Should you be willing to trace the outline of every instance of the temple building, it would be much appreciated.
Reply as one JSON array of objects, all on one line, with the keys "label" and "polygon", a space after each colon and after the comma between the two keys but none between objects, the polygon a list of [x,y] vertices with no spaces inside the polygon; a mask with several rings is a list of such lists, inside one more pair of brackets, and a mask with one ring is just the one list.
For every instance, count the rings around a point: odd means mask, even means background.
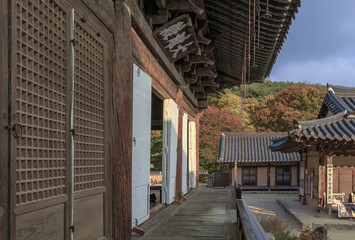
[{"label": "temple building", "polygon": [[275,133],[271,132],[264,133],[230,132],[225,132],[221,134],[217,161],[222,164],[228,164],[230,168],[231,183],[234,187],[235,180],[242,184],[242,190],[298,190],[298,184],[299,162],[300,158],[299,154],[294,152],[288,153],[272,152],[269,147],[273,139],[287,136],[286,132]]},{"label": "temple building", "polygon": [[294,121],[294,125],[295,129],[291,131],[284,137],[275,139],[270,148],[273,151],[286,153],[299,152],[301,156],[300,167],[300,196],[308,205],[331,209],[337,206],[337,202],[355,202],[352,197],[355,190],[355,88],[328,86],[327,93],[317,119],[308,121]]}]

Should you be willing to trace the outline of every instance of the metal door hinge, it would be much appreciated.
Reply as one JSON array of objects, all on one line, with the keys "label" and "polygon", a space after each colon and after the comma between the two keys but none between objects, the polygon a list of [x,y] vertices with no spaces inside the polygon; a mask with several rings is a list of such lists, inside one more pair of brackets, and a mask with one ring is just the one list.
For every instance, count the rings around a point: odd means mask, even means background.
[{"label": "metal door hinge", "polygon": [[71,39],[70,42],[75,48],[76,40],[75,39]]}]

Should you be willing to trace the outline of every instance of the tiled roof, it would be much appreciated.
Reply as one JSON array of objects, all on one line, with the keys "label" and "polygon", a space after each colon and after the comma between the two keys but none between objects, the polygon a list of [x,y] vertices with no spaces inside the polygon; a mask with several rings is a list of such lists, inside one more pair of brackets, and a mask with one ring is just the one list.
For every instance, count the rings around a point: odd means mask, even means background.
[{"label": "tiled roof", "polygon": [[349,113],[355,111],[355,88],[342,87],[334,86],[328,86],[328,90],[326,96],[325,96],[323,104],[319,113],[318,118],[322,118],[326,116],[328,110],[333,114],[337,114],[342,112],[346,109]]},{"label": "tiled roof", "polygon": [[300,157],[298,153],[288,153],[272,152],[269,148],[273,140],[282,137],[287,137],[287,132],[271,133],[236,133],[224,132],[221,136],[219,146],[218,159],[217,157],[218,162],[223,163],[237,162],[238,163],[260,163],[283,162],[294,162],[299,161]]},{"label": "tiled roof", "polygon": [[293,141],[297,138],[302,138],[308,140],[317,139],[321,140],[345,142],[355,142],[355,117],[354,112],[348,113],[346,109],[345,111],[329,117],[314,120],[306,121],[294,121],[295,129],[289,132],[288,137],[284,138],[280,138],[275,141],[270,147],[273,151],[282,151],[287,152],[291,149],[298,151],[300,147],[302,147],[302,142]]}]

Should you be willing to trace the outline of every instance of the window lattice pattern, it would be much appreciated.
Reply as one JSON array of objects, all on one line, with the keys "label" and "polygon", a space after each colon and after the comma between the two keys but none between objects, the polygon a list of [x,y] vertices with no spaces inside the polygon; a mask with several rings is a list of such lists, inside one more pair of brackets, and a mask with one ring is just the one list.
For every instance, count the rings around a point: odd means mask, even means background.
[{"label": "window lattice pattern", "polygon": [[66,153],[65,140],[66,116],[65,112],[66,86],[66,38],[65,22],[66,14],[52,1],[43,1],[17,0],[17,7],[17,79],[17,121],[23,125],[23,135],[18,140],[17,145],[16,190],[16,203],[20,204],[65,194],[65,163]]},{"label": "window lattice pattern", "polygon": [[75,50],[75,85],[74,120],[75,134],[74,138],[75,146],[75,180],[74,191],[80,191],[96,188],[104,185],[104,51],[103,45],[81,27],[78,23],[75,23],[75,37],[76,41]]}]

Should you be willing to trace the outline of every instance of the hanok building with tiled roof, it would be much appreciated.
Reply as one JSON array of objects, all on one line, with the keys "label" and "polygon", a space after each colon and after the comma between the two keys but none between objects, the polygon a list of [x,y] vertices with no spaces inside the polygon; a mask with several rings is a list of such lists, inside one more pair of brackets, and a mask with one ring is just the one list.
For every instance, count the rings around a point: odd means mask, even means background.
[{"label": "hanok building with tiled roof", "polygon": [[286,153],[297,152],[301,152],[300,175],[300,195],[307,200],[308,205],[331,208],[334,194],[344,194],[344,201],[349,201],[351,195],[355,190],[355,88],[333,87],[329,87],[319,114],[318,119],[307,121],[294,121],[295,129],[289,132],[287,136],[282,138],[276,139],[270,147],[271,151],[277,151]]},{"label": "hanok building with tiled roof", "polygon": [[287,136],[287,132],[281,133],[247,133],[243,132],[239,133],[234,133],[226,132],[221,134],[218,156],[218,162],[230,164],[231,179],[233,184],[235,179],[243,185],[243,190],[250,189],[298,189],[298,167],[300,158],[299,154],[294,152],[290,153],[272,152],[269,147],[273,140],[278,138]]}]

